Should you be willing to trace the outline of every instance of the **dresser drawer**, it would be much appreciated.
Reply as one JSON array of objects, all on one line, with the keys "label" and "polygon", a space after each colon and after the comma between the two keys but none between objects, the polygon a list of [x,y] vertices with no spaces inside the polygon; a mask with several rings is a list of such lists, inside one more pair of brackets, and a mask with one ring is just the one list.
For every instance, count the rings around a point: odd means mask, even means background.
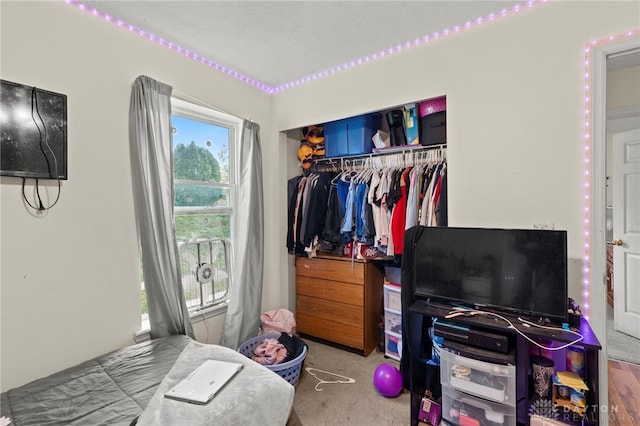
[{"label": "dresser drawer", "polygon": [[301,313],[333,322],[352,326],[362,330],[363,318],[363,308],[357,306],[300,295],[296,299],[296,314]]},{"label": "dresser drawer", "polygon": [[315,258],[311,259],[302,257],[296,258],[296,274],[299,276],[304,276],[351,283],[363,285],[365,277],[365,264],[361,262],[353,262],[348,259],[344,260],[340,259],[329,259]]},{"label": "dresser drawer", "polygon": [[363,288],[361,285],[327,280],[302,276],[298,276],[296,283],[296,291],[298,298],[302,295],[339,302],[352,305],[363,306],[364,302]]},{"label": "dresser drawer", "polygon": [[296,313],[296,328],[298,332],[361,350],[365,349],[364,338],[364,334],[362,328],[338,323],[302,313]]}]

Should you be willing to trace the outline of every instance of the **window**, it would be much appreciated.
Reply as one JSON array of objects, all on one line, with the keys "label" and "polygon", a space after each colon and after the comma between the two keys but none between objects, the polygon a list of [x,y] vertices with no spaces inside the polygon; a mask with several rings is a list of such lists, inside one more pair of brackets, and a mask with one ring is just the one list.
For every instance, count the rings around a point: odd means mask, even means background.
[{"label": "window", "polygon": [[[235,184],[236,168],[234,163],[236,139],[240,134],[241,121],[229,115],[172,98],[172,147],[173,151],[175,236],[178,247],[184,293],[188,309],[193,310],[224,304],[228,301],[231,278],[230,266],[231,262],[235,205]],[[146,320],[146,297],[143,284],[142,302],[143,328]]]}]

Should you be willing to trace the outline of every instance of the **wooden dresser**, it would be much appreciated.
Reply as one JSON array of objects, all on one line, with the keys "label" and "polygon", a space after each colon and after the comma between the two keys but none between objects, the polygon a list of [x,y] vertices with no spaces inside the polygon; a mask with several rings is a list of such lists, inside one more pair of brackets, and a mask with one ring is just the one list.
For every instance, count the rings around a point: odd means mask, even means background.
[{"label": "wooden dresser", "polygon": [[375,264],[369,261],[354,260],[337,257],[319,257],[311,259],[303,257],[296,257],[296,316],[297,332],[319,338],[359,350],[365,356],[371,353],[377,346],[379,331],[378,325],[381,320],[383,297],[383,274]]}]

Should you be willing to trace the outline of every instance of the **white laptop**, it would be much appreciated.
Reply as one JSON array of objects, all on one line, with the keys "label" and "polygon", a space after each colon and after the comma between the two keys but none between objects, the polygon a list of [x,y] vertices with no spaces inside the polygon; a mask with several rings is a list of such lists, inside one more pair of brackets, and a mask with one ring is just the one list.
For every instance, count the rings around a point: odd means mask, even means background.
[{"label": "white laptop", "polygon": [[188,376],[165,393],[165,397],[192,403],[197,404],[206,404],[243,368],[243,364],[216,360],[207,360],[197,368]]}]

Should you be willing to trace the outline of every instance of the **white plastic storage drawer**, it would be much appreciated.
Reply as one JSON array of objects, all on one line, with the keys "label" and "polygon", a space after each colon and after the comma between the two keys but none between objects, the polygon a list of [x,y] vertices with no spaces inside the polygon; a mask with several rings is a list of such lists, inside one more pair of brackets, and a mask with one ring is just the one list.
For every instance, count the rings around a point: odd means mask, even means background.
[{"label": "white plastic storage drawer", "polygon": [[487,399],[512,406],[516,406],[516,367],[512,365],[501,365],[481,361],[455,354],[444,348],[441,352],[441,381],[443,385],[451,386],[466,393],[472,394]]},{"label": "white plastic storage drawer", "polygon": [[486,424],[511,426],[516,424],[516,407],[489,401],[459,391],[447,385],[442,385],[442,411],[444,419],[457,425],[482,425]]},{"label": "white plastic storage drawer", "polygon": [[391,309],[397,311],[401,311],[402,307],[401,302],[401,291],[399,286],[389,284],[385,284],[383,288],[384,290],[384,309]]},{"label": "white plastic storage drawer", "polygon": [[402,339],[401,335],[396,333],[390,332],[385,332],[385,356],[396,360],[400,360],[402,352]]},{"label": "white plastic storage drawer", "polygon": [[385,331],[389,332],[393,332],[397,334],[402,334],[402,319],[401,312],[388,309],[384,309],[385,327]]}]

